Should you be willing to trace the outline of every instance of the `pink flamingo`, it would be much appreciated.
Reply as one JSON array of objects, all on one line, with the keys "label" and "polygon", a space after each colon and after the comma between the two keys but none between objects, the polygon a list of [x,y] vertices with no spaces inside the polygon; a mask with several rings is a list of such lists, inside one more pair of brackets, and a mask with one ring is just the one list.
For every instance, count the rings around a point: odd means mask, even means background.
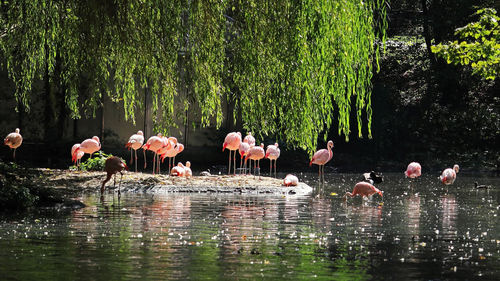
[{"label": "pink flamingo", "polygon": [[160,156],[162,161],[163,162],[165,158],[169,157],[169,169],[170,171],[172,165],[173,167],[175,162],[175,157],[184,150],[184,145],[180,143],[177,143],[175,146],[172,142],[171,144],[171,148],[169,149],[164,153]]},{"label": "pink flamingo", "polygon": [[408,166],[406,171],[405,172],[405,176],[411,178],[416,178],[420,176],[421,176],[421,166],[419,163],[415,162],[411,162]]},{"label": "pink flamingo", "polygon": [[87,139],[82,142],[79,147],[76,148],[73,153],[72,158],[72,162],[76,162],[79,151],[83,151],[85,153],[89,154],[91,159],[93,153],[100,150],[101,148],[100,140],[97,136],[93,136],[92,139]]},{"label": "pink flamingo", "polygon": [[184,166],[185,173],[185,177],[187,178],[192,177],[192,174],[191,165],[190,161],[187,161],[185,167]]},{"label": "pink flamingo", "polygon": [[[132,150],[134,150],[135,154],[135,172],[137,172],[137,150],[142,147],[142,146],[144,142],[144,135],[143,133],[140,129],[137,133],[132,135],[129,139],[126,145],[126,148],[130,150],[131,154],[131,158],[130,163],[131,165],[134,161],[134,159],[132,156]],[[145,156],[145,150],[143,150],[144,154]]]},{"label": "pink flamingo", "polygon": [[103,182],[101,188],[101,197],[104,192],[105,188],[105,184],[110,180],[112,175],[115,175],[114,179],[114,183],[113,187],[115,186],[116,182],[116,173],[120,173],[121,175],[118,192],[118,196],[121,196],[120,188],[122,177],[123,176],[122,171],[125,169],[129,170],[128,169],[127,165],[123,162],[121,158],[114,156],[110,156],[105,162],[105,166],[104,170],[106,171],[107,175],[106,179]]},{"label": "pink flamingo", "polygon": [[76,149],[80,147],[80,145],[79,143],[72,145],[71,153],[73,161],[76,165],[78,168],[82,157],[84,156],[84,152],[79,150],[76,154],[76,159],[73,158],[74,153]]},{"label": "pink flamingo", "polygon": [[289,174],[285,177],[283,185],[284,184],[286,186],[297,186],[299,182],[298,178],[295,175]]},{"label": "pink flamingo", "polygon": [[333,153],[331,149],[333,148],[333,141],[329,140],[327,144],[327,149],[322,149],[317,151],[313,156],[310,162],[309,166],[312,166],[312,164],[317,164],[319,167],[319,173],[320,179],[324,179],[324,165],[329,162],[332,158],[333,157]]},{"label": "pink flamingo", "polygon": [[449,185],[453,184],[456,178],[456,175],[459,171],[459,165],[455,164],[453,167],[453,169],[449,168],[448,168],[444,170],[439,178],[443,184],[448,185]]},{"label": "pink flamingo", "polygon": [[171,137],[165,138],[167,137],[162,137],[163,144],[161,148],[156,152],[159,156],[157,159],[157,165],[160,166],[160,158],[163,161],[165,157],[169,157],[169,166],[168,171],[170,171],[171,167],[171,161],[170,161],[172,156],[175,151],[174,149],[177,144],[177,140],[175,137]]},{"label": "pink flamingo", "polygon": [[[144,134],[140,129],[138,132],[137,130],[137,134],[133,134],[128,140],[127,145],[126,143],[125,147],[130,150],[130,164],[134,163],[134,159],[132,156],[132,149],[134,150],[135,154],[135,171],[137,174],[137,149],[141,148],[143,143],[144,143]],[[146,152],[143,148],[144,156],[144,160],[146,157]]]},{"label": "pink flamingo", "polygon": [[[154,153],[153,164],[153,174],[155,174],[155,165],[157,161],[156,156],[157,158],[157,152],[163,147],[164,143],[162,138],[162,134],[158,133],[157,136],[153,136],[149,138],[147,142],[143,145],[143,149],[150,150]],[[145,168],[146,166],[146,161],[145,163]]]},{"label": "pink flamingo", "polygon": [[15,162],[15,154],[16,150],[22,143],[23,139],[20,133],[20,129],[16,127],[15,132],[9,133],[4,140],[4,144],[8,146],[12,149],[14,149],[13,154],[13,158]]},{"label": "pink flamingo", "polygon": [[243,170],[244,174],[246,174],[246,160],[243,162],[244,157],[246,153],[250,148],[250,145],[246,142],[241,142],[239,148],[239,153],[241,157],[240,162],[240,167],[241,167],[245,168]]},{"label": "pink flamingo", "polygon": [[259,145],[261,146],[254,146],[249,149],[245,155],[245,162],[248,158],[249,159],[256,161],[256,163],[257,167],[255,167],[255,161],[254,164],[254,168],[255,174],[257,170],[256,170],[258,167],[259,171],[259,180],[260,178],[260,159],[263,159],[265,156],[264,148],[264,144]]},{"label": "pink flamingo", "polygon": [[274,159],[274,166],[275,178],[277,173],[276,170],[276,162],[280,155],[280,150],[278,146],[278,143],[273,144],[275,145],[268,145],[267,149],[266,150],[265,158],[268,158],[270,161],[270,175],[272,175],[272,163]]},{"label": "pink flamingo", "polygon": [[[255,146],[256,142],[255,138],[253,137],[251,132],[247,132],[247,134],[243,140],[243,142],[249,143],[250,147]],[[251,174],[251,168],[252,160],[250,160],[250,163],[249,168]],[[246,162],[245,163],[246,165]]]},{"label": "pink flamingo", "polygon": [[254,137],[253,137],[251,132],[248,132],[244,139],[243,138],[243,142],[245,142],[249,144],[250,146],[255,145],[256,142]]},{"label": "pink flamingo", "polygon": [[172,176],[176,176],[181,177],[185,175],[185,166],[181,163],[179,162],[177,166],[174,166],[171,170],[170,175]]},{"label": "pink flamingo", "polygon": [[358,182],[355,186],[352,193],[347,191],[343,198],[345,202],[346,198],[347,200],[347,196],[353,197],[357,195],[359,195],[362,197],[367,197],[371,196],[376,193],[378,193],[382,198],[383,196],[382,191],[381,191],[371,184],[366,182]]},{"label": "pink flamingo", "polygon": [[224,152],[225,148],[228,148],[230,152],[229,157],[229,165],[228,174],[230,174],[231,170],[231,151],[235,150],[234,155],[234,176],[236,173],[236,150],[238,150],[242,139],[241,134],[240,132],[230,132],[232,133],[228,133],[223,144],[222,152],[223,150]]}]

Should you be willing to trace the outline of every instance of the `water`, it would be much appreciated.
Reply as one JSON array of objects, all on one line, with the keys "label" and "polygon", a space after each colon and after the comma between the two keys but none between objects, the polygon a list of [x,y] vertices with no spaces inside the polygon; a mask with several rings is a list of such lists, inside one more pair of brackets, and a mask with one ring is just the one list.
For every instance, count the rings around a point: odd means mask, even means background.
[{"label": "water", "polygon": [[[453,186],[444,187],[433,175],[412,180],[403,178],[401,174],[385,175],[385,182],[377,186],[384,191],[384,199],[374,196],[371,201],[364,201],[359,198],[349,199],[345,205],[341,197],[347,190],[351,190],[360,175],[336,174],[326,176],[327,183],[319,185],[314,174],[298,176],[314,187],[314,194],[306,197],[282,196],[250,196],[219,194],[123,194],[120,202],[110,194],[102,204],[99,200],[98,193],[82,195],[81,200],[89,207],[76,211],[58,211],[49,209],[18,217],[0,218],[0,280],[23,280],[137,279],[146,280],[185,279],[237,280],[271,279],[388,280],[472,279],[500,280],[500,226],[498,217],[500,209],[500,178],[459,177]],[[476,190],[473,183],[475,181],[493,186],[487,190]]]}]

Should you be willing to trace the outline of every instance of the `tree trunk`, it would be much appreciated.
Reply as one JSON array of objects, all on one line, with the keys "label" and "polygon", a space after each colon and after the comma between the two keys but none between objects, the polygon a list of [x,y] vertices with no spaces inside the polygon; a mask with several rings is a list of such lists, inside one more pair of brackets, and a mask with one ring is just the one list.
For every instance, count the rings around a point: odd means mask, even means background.
[{"label": "tree trunk", "polygon": [[145,93],[145,97],[144,106],[145,104],[144,111],[144,134],[146,141],[151,135],[152,137],[152,99],[150,91],[148,87],[144,88]]},{"label": "tree trunk", "polygon": [[423,15],[423,22],[422,20],[423,28],[423,34],[425,41],[428,54],[431,63],[435,63],[435,57],[431,50],[431,45],[432,45],[431,41],[432,39],[430,34],[429,25],[429,13],[427,5],[427,0],[421,0],[422,9]]}]

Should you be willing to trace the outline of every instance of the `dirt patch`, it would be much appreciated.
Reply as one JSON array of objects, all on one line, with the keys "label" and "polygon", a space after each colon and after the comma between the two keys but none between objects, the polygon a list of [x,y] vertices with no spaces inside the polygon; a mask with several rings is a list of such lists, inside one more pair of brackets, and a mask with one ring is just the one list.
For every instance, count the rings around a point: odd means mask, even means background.
[{"label": "dirt patch", "polygon": [[[304,195],[308,194],[312,192],[312,188],[305,183],[301,183],[297,186],[287,187],[283,186],[283,179],[278,179],[267,177],[258,177],[241,175],[231,176],[223,175],[201,176],[194,176],[190,178],[185,178],[173,177],[165,175],[155,175],[143,173],[127,172],[123,174],[121,185],[121,192],[136,192],[159,193],[186,192],[240,193],[251,194],[272,194],[281,195],[285,194]],[[46,183],[56,188],[63,188],[75,191],[98,191],[106,174],[105,172],[91,172],[60,170],[40,169],[41,172],[47,176]],[[106,189],[113,189],[113,179],[106,184]],[[119,173],[116,178],[116,188],[118,188],[120,177]]]}]

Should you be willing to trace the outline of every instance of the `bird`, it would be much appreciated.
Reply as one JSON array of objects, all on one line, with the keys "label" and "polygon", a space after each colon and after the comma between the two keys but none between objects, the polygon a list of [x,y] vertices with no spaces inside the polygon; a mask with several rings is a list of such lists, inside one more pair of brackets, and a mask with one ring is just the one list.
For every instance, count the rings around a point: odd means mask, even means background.
[{"label": "bird", "polygon": [[175,166],[171,169],[170,174],[172,176],[176,176],[181,177],[185,175],[185,166],[181,163],[179,162],[177,166]]},{"label": "bird", "polygon": [[449,185],[453,184],[456,178],[456,175],[459,171],[459,165],[455,164],[453,167],[453,169],[449,168],[448,168],[444,170],[439,178],[443,184],[448,185]]},{"label": "bird", "polygon": [[[75,166],[79,167],[80,161],[83,156],[84,156],[84,152],[79,150],[76,154],[76,158],[72,161],[77,165]],[[73,145],[71,151],[71,153],[72,157],[76,149],[80,147],[80,144],[78,143]]]},{"label": "bird", "polygon": [[256,161],[256,168],[255,166],[255,162],[254,164],[254,168],[255,174],[258,168],[259,170],[259,180],[260,178],[260,159],[263,159],[265,156],[264,148],[264,144],[259,145],[261,146],[254,146],[249,149],[245,155],[245,162],[248,158],[249,159]]},{"label": "bird", "polygon": [[[163,140],[162,139],[162,134],[158,133],[157,136],[153,136],[148,139],[146,143],[141,147],[144,149],[153,151],[154,155],[153,162],[153,174],[155,174],[155,165],[157,161],[157,158],[156,160],[158,150],[162,148],[164,144]],[[145,163],[145,168],[146,166],[146,161]]]},{"label": "bird", "polygon": [[77,147],[73,153],[72,158],[73,162],[76,162],[77,156],[79,152],[79,151],[83,151],[85,153],[89,154],[91,159],[93,153],[100,150],[101,148],[100,140],[97,136],[93,136],[91,139],[87,139],[82,142],[79,147]]},{"label": "bird", "polygon": [[185,172],[185,177],[187,178],[192,177],[192,174],[191,165],[190,161],[187,161],[185,167],[184,166]]},{"label": "bird", "polygon": [[332,159],[333,155],[333,153],[331,149],[333,148],[333,141],[329,140],[327,144],[327,149],[321,149],[316,152],[313,156],[308,166],[312,166],[312,164],[317,164],[319,167],[319,172],[320,180],[322,175],[324,181],[324,165]]},{"label": "bird", "polygon": [[[137,133],[132,135],[129,139],[125,147],[131,151],[131,155],[130,164],[134,163],[134,159],[132,156],[132,150],[129,149],[133,149],[135,153],[135,172],[137,172],[137,150],[142,147],[142,146],[144,142],[144,135],[143,133],[140,129]],[[145,150],[143,150],[143,151],[145,155]]]},{"label": "bird", "polygon": [[114,179],[114,183],[113,187],[115,187],[116,181],[116,173],[120,173],[121,175],[118,192],[118,196],[120,196],[121,195],[120,188],[122,177],[123,176],[122,172],[124,169],[128,170],[128,169],[127,165],[123,162],[121,158],[114,156],[112,156],[105,160],[105,166],[104,170],[106,171],[107,175],[106,179],[103,182],[101,188],[101,196],[104,192],[105,188],[105,184],[110,180],[112,175],[115,175]]},{"label": "bird", "polygon": [[[175,163],[171,161],[173,156],[175,155],[175,147],[177,144],[177,140],[175,137],[171,137],[167,138],[166,137],[162,137],[163,145],[157,152],[163,164],[164,159],[168,157],[168,162],[169,168],[168,166],[168,170],[169,172],[174,164]],[[158,160],[158,164],[159,166],[159,162]]]},{"label": "bird", "polygon": [[368,172],[370,173],[363,173],[362,178],[362,180],[371,183],[369,184],[374,184],[374,183],[378,184],[384,181],[382,176],[378,174],[373,171]]},{"label": "bird", "polygon": [[408,166],[406,171],[405,172],[405,176],[411,178],[416,178],[420,176],[421,176],[421,165],[417,162],[411,162]]},{"label": "bird", "polygon": [[376,193],[378,193],[382,198],[383,196],[382,191],[381,191],[371,184],[366,182],[358,182],[354,187],[353,192],[346,192],[346,193],[343,198],[345,202],[346,198],[347,200],[347,196],[353,197],[357,195],[360,195],[361,197],[365,197],[371,196]]},{"label": "bird", "polygon": [[244,139],[243,138],[243,142],[245,142],[249,144],[250,146],[255,145],[256,142],[254,137],[253,137],[251,132],[248,132]]},{"label": "bird", "polygon": [[274,159],[274,173],[276,178],[276,162],[280,155],[280,150],[278,146],[278,143],[273,144],[275,145],[268,145],[268,146],[266,150],[265,158],[268,158],[270,161],[270,175],[272,175],[272,163]]},{"label": "bird", "polygon": [[[250,147],[255,146],[256,142],[255,138],[253,137],[251,132],[247,132],[247,134],[243,140],[243,142],[248,143]],[[252,160],[250,160],[249,170],[251,174],[251,168]],[[246,161],[245,163],[245,168],[246,166]]]},{"label": "bird", "polygon": [[227,148],[228,148],[230,152],[229,157],[229,165],[228,174],[230,174],[231,170],[231,151],[235,150],[234,155],[234,165],[233,163],[234,169],[234,176],[236,173],[236,150],[238,150],[242,139],[241,134],[240,132],[231,132],[226,135],[223,145],[222,151],[224,151],[226,147]]},{"label": "bird", "polygon": [[491,188],[491,186],[487,185],[479,185],[478,182],[474,182],[475,188],[480,189],[484,189]]},{"label": "bird", "polygon": [[295,175],[289,174],[285,177],[283,184],[286,186],[297,186],[299,181],[297,177]]},{"label": "bird", "polygon": [[13,154],[13,158],[15,161],[15,154],[16,150],[22,143],[23,139],[20,133],[20,129],[16,127],[15,132],[9,133],[4,140],[4,144],[8,146],[12,149],[14,149]]},{"label": "bird", "polygon": [[250,148],[250,145],[246,142],[244,141],[240,143],[239,149],[239,153],[241,157],[240,162],[240,167],[243,168],[243,173],[246,174],[246,159],[244,162],[243,160],[246,153]]}]

